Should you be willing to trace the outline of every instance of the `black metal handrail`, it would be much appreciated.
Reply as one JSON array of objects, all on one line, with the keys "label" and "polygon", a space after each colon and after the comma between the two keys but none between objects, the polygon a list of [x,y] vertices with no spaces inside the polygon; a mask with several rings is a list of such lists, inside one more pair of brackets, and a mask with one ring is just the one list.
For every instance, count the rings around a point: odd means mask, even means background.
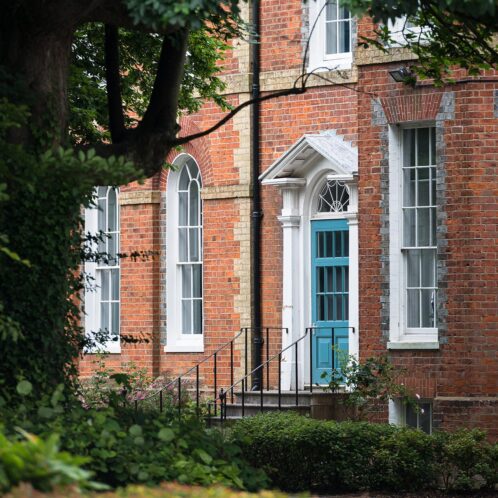
[{"label": "black metal handrail", "polygon": [[[141,402],[146,401],[158,396],[159,400],[159,409],[162,413],[164,405],[163,393],[168,390],[171,386],[176,386],[178,393],[178,411],[181,415],[182,405],[182,381],[187,377],[195,370],[195,377],[196,407],[198,411],[200,407],[200,367],[211,359],[213,359],[213,390],[214,398],[217,398],[218,388],[218,355],[229,346],[230,350],[230,384],[234,384],[234,345],[236,340],[244,333],[244,352],[243,354],[244,372],[246,376],[248,373],[248,334],[255,329],[251,327],[243,327],[231,340],[221,346],[209,355],[193,366],[154,392],[145,397],[140,400]],[[278,327],[260,327],[265,332],[266,340],[266,344],[267,360],[269,355],[269,335],[271,330],[289,331]],[[135,400],[135,409],[138,409],[138,400]],[[215,416],[217,410],[215,405]]]},{"label": "black metal handrail", "polygon": [[[330,329],[332,334],[331,336],[332,344],[335,344],[335,337],[336,329],[345,329],[355,331],[355,327],[336,327],[314,326],[312,327],[307,327],[304,334],[289,345],[282,349],[270,358],[268,353],[269,348],[267,343],[267,358],[265,362],[258,366],[248,373],[246,372],[244,377],[234,383],[224,391],[221,389],[219,395],[212,400],[208,402],[208,420],[211,420],[211,407],[214,407],[214,416],[217,416],[217,405],[220,404],[220,420],[223,422],[226,418],[227,398],[229,394],[233,404],[234,391],[237,386],[241,385],[241,414],[243,418],[245,414],[245,393],[249,378],[255,373],[261,369],[261,373],[264,374],[265,368],[267,373],[267,391],[269,391],[269,364],[278,357],[278,410],[282,409],[281,369],[282,355],[289,349],[294,348],[295,364],[295,406],[299,407],[299,375],[298,352],[298,344],[308,336],[310,339],[309,349],[310,369],[310,393],[313,393],[313,331],[320,329]],[[259,391],[260,393],[260,410],[263,411],[264,405],[264,383],[262,378]],[[332,354],[332,369],[335,369],[335,364],[334,354]]]}]

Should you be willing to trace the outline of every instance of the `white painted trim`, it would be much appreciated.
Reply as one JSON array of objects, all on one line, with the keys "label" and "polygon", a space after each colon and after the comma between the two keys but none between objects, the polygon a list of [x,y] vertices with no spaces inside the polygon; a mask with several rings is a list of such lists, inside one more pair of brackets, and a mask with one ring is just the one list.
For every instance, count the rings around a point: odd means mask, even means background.
[{"label": "white painted trim", "polygon": [[389,342],[387,344],[387,349],[392,350],[438,350],[440,346],[438,341],[424,341],[418,340],[411,342],[407,341]]},{"label": "white painted trim", "polygon": [[[311,32],[318,15],[320,17],[315,27],[313,32],[309,34],[308,66],[307,71],[323,72],[324,71],[349,69],[352,67],[353,57],[352,51],[343,53],[333,54],[326,54],[326,47],[325,24],[326,15],[324,7],[326,0],[313,0],[308,3],[309,7],[309,31]],[[353,28],[354,18],[350,22],[350,44],[352,45]]]},{"label": "white painted trim", "polygon": [[[349,322],[351,327],[355,327],[355,332],[349,332],[350,353],[358,357],[359,351],[359,328],[358,237],[358,199],[355,175],[344,175],[343,171],[334,170],[334,166],[329,159],[322,156],[315,156],[303,170],[305,174],[301,177],[267,179],[262,183],[279,186],[282,192],[283,205],[281,214],[278,218],[282,225],[283,235],[283,292],[282,327],[289,329],[289,334],[283,333],[282,340],[283,347],[299,338],[311,324],[311,257],[310,222],[316,219],[347,219],[350,229],[350,283]],[[318,193],[328,178],[345,180],[350,191],[350,200],[348,211],[340,213],[316,213]],[[299,388],[303,388],[305,383],[309,383],[309,337],[299,343]],[[282,389],[289,389],[295,387],[294,370],[294,350],[283,357],[282,370]]]},{"label": "white painted trim", "polygon": [[178,185],[182,168],[190,158],[194,160],[200,169],[198,164],[193,157],[185,153],[180,153],[172,163],[176,168],[169,171],[167,182],[166,211],[166,311],[167,315],[166,326],[166,344],[164,348],[164,352],[204,352],[204,334],[181,334],[181,315],[180,306],[181,286],[180,269],[178,263],[179,258],[178,225]]},{"label": "white painted trim", "polygon": [[[85,289],[84,294],[84,323],[85,335],[90,336],[100,329],[100,285],[98,269],[98,262],[85,262],[84,269],[85,275],[91,279],[90,285],[93,290]],[[85,223],[85,233],[89,233],[95,237],[98,233],[98,219],[97,192],[95,188],[94,195],[95,205],[85,209],[84,217]],[[96,348],[89,349],[86,354],[106,353],[107,354],[121,354],[121,349],[120,332],[117,341],[109,341]],[[118,232],[120,237],[121,231],[121,227],[120,222],[121,218],[120,214],[119,191],[117,190],[116,201]],[[94,240],[90,247],[93,253],[98,250],[97,244]],[[121,287],[119,291],[119,313],[121,314]],[[120,270],[119,281],[121,286],[121,272]],[[120,247],[120,241],[118,241],[118,250]],[[121,328],[121,315],[119,323]]]},{"label": "white painted trim", "polygon": [[[403,128],[395,125],[389,127],[389,295],[390,325],[388,349],[439,349],[438,328],[406,328],[405,323],[406,312],[404,296],[405,284],[405,274],[404,261],[402,253],[402,232],[403,228],[402,217],[402,134]],[[415,345],[420,343],[421,347],[409,347],[395,346],[399,344]],[[438,345],[438,347],[426,347],[427,344]],[[415,126],[428,126],[426,123]]]}]

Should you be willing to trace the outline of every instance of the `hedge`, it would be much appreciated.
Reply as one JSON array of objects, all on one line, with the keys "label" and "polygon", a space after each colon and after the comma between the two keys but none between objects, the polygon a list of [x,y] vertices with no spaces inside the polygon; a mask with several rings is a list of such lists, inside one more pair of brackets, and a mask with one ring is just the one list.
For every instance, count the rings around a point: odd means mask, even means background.
[{"label": "hedge", "polygon": [[498,482],[498,445],[487,443],[484,432],[477,430],[461,430],[455,433],[437,433],[431,436],[417,430],[396,427],[391,425],[362,422],[340,422],[315,420],[289,413],[272,413],[244,419],[234,425],[231,436],[233,442],[242,448],[242,454],[251,464],[264,470],[274,486],[287,491],[314,490],[334,492],[366,490],[405,491],[432,489],[458,490],[493,489]]}]

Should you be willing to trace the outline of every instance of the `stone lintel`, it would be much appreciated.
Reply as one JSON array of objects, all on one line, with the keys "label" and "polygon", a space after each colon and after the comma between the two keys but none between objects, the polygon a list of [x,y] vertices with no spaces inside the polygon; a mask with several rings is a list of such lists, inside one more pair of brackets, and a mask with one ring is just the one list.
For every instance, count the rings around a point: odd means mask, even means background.
[{"label": "stone lintel", "polygon": [[159,204],[161,200],[161,192],[154,190],[152,191],[130,191],[120,192],[119,199],[120,205],[149,204]]}]

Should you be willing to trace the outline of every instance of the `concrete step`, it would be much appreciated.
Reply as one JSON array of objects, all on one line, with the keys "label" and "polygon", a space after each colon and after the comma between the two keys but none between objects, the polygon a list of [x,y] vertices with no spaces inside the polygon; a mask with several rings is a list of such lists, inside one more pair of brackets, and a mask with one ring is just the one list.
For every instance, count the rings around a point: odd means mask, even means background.
[{"label": "concrete step", "polygon": [[[293,411],[297,412],[302,415],[309,414],[310,412],[310,406],[302,406],[282,405],[279,410],[278,405],[272,405],[266,404],[262,406],[258,403],[244,403],[244,417],[248,417],[256,415],[260,413],[265,413],[277,411]],[[242,403],[237,403],[231,404],[227,403],[226,408],[226,418],[231,419],[235,419],[242,418]],[[218,419],[219,417],[219,411],[218,413]]]}]

